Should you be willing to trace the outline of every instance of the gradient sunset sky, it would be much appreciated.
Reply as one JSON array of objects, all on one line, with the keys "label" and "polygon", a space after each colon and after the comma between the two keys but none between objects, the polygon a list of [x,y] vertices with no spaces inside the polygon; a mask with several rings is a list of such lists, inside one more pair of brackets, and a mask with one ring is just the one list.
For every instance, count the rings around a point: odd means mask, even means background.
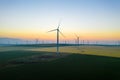
[{"label": "gradient sunset sky", "polygon": [[[54,29],[56,29],[58,24],[59,20],[62,19],[60,29],[62,32],[66,37],[65,38],[69,40],[75,38],[75,34],[79,35],[81,39],[94,40],[120,40],[120,0],[0,0],[0,37],[20,38],[27,39],[33,39],[37,38],[41,39],[52,40],[56,39],[56,32],[47,33],[47,31]],[[62,37],[61,35],[61,39],[65,39]]]}]

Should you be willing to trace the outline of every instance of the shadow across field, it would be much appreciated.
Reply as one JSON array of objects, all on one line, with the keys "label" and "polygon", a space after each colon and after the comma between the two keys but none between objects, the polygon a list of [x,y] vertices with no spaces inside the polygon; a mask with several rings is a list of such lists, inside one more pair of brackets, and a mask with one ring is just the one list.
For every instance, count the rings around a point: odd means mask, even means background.
[{"label": "shadow across field", "polygon": [[4,63],[10,60],[22,57],[25,57],[34,55],[38,55],[39,53],[39,55],[43,53],[33,51],[29,51],[19,50],[14,50],[12,51],[1,51],[0,54],[0,64]]},{"label": "shadow across field", "polygon": [[[46,62],[42,62],[34,64],[20,65],[21,66],[11,67],[5,68],[0,70],[0,79],[3,80],[8,80],[6,79],[15,80],[30,80],[41,79],[48,80],[52,79],[57,80],[66,80],[71,79],[78,80],[82,79],[97,80],[103,80],[107,79],[116,80],[120,80],[120,58],[105,57],[101,56],[90,55],[78,54],[71,54],[71,55],[61,58]],[[28,51],[27,53],[31,54],[31,56],[35,53],[38,55],[39,54],[44,53],[44,54],[49,52],[35,52]],[[24,55],[26,53],[25,51]],[[68,54],[67,52],[66,54]]]},{"label": "shadow across field", "polygon": [[61,55],[57,56],[55,52],[44,52],[40,51],[42,52],[38,51],[26,51],[22,50],[24,51],[18,50],[14,50],[16,51],[6,51],[0,52],[0,58],[1,56],[0,61],[0,70],[2,68],[11,67],[15,67],[20,65],[31,64],[37,63],[46,62],[57,59],[64,57],[70,54],[66,54],[62,53]]}]

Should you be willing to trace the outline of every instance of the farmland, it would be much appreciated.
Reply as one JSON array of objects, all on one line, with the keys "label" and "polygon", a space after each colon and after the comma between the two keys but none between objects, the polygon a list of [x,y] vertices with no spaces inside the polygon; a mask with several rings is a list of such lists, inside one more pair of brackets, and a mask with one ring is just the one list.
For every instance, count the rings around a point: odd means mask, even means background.
[{"label": "farmland", "polygon": [[[40,47],[18,46],[6,46],[4,47],[0,47],[0,79],[3,80],[9,80],[7,79],[16,80],[22,80],[33,79],[31,80],[39,79],[43,79],[47,80],[52,79],[58,80],[69,79],[88,79],[92,80],[105,79],[119,80],[120,72],[120,47],[118,46],[80,46],[79,48],[75,46],[64,46],[60,47],[60,57],[56,56],[56,47]],[[21,61],[23,62],[16,63],[14,62]]]}]

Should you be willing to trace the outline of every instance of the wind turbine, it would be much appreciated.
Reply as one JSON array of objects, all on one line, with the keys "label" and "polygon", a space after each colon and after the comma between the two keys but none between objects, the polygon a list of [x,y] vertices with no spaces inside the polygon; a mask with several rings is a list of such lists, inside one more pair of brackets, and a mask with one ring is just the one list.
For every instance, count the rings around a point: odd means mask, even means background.
[{"label": "wind turbine", "polygon": [[59,29],[60,25],[60,21],[57,27],[57,29],[54,29],[47,32],[50,32],[57,31],[57,46],[56,47],[57,51],[57,55],[59,55],[59,33],[63,36],[64,36],[60,30]]},{"label": "wind turbine", "polygon": [[78,45],[79,48],[79,36],[75,34],[75,35],[77,39],[76,38],[76,42]]}]

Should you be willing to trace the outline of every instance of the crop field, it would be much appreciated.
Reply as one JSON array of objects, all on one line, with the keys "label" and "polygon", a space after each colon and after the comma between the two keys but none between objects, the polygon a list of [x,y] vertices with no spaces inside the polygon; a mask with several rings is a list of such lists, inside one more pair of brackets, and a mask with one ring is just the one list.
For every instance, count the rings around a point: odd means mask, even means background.
[{"label": "crop field", "polygon": [[80,47],[74,46],[64,46],[60,47],[60,54],[58,57],[56,54],[56,47],[39,47],[19,46],[6,46],[4,47],[0,47],[0,80],[43,80],[65,80],[72,79],[77,80],[82,79],[96,80],[109,79],[116,80],[120,80],[120,47],[118,46],[78,46]]},{"label": "crop field", "polygon": [[[71,46],[73,47],[69,46],[71,47],[60,47],[60,52],[65,53],[72,53],[73,55],[73,53],[77,54],[81,54],[94,55],[103,56],[112,57],[116,57],[120,58],[120,47],[111,47],[97,46],[87,46],[75,47]],[[54,47],[50,48],[46,48],[40,49],[39,48],[29,49],[32,51],[43,51],[52,52],[56,52],[56,48]]]}]

